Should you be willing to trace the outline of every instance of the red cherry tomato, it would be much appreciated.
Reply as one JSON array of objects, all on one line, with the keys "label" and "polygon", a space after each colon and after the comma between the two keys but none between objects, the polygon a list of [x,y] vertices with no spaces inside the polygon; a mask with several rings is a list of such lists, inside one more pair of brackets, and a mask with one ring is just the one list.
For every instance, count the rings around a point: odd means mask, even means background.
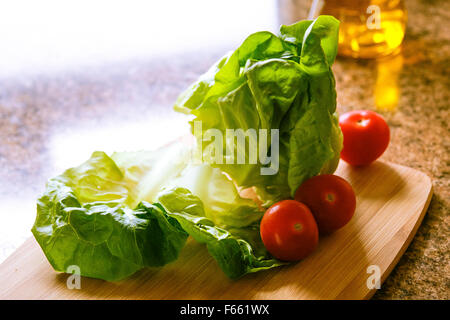
[{"label": "red cherry tomato", "polygon": [[335,175],[318,175],[307,180],[298,188],[295,194],[295,199],[307,205],[313,214],[321,234],[331,233],[347,224],[353,216],[356,206],[356,198],[352,187],[347,181],[340,177]]},{"label": "red cherry tomato", "polygon": [[261,238],[267,250],[275,257],[281,260],[288,261],[296,261],[304,258],[310,254],[317,246],[318,242],[318,230],[317,225],[311,212],[304,204],[294,200],[283,200],[271,206],[265,213],[261,221],[260,228]]},{"label": "red cherry tomato", "polygon": [[340,156],[345,161],[352,165],[367,165],[374,161],[382,155],[388,146],[390,138],[390,132],[389,127],[385,120],[378,114],[372,111],[363,111],[352,111],[341,115],[339,119],[339,124],[343,133],[343,149]]}]

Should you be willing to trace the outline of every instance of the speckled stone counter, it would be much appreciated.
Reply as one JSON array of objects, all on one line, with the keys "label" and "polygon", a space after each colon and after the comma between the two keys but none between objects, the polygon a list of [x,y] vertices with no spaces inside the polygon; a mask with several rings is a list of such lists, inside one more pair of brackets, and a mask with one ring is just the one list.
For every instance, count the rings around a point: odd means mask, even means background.
[{"label": "speckled stone counter", "polygon": [[[156,134],[150,129],[161,125],[170,130],[179,125],[179,116],[173,112],[171,106],[180,92],[193,81],[224,53],[223,48],[213,48],[208,52],[204,52],[86,68],[73,71],[28,76],[0,78],[0,216],[12,227],[21,221],[26,225],[9,234],[4,227],[0,239],[0,251],[2,259],[30,235],[29,230],[34,218],[34,205],[36,197],[43,189],[46,179],[60,172],[58,157],[75,158],[69,151],[78,150],[75,144],[81,127],[85,135],[80,138],[102,139],[93,133],[106,126],[119,137],[123,126],[145,122],[150,134]],[[390,125],[392,137],[391,143],[383,159],[424,171],[433,179],[434,193],[427,215],[407,251],[379,291],[375,294],[374,299],[450,299],[450,220],[450,193],[449,189],[450,159],[449,121],[450,117],[450,3],[444,0],[428,1],[412,0],[406,2],[409,12],[407,36],[400,54],[377,61],[361,61],[339,58],[334,67],[338,93],[338,108],[340,112],[356,109],[373,109],[384,115]]]}]

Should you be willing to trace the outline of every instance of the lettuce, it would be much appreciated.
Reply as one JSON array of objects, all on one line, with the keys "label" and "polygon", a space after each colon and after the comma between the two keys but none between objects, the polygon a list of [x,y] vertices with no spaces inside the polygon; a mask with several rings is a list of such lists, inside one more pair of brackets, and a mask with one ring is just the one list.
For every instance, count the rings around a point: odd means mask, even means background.
[{"label": "lettuce", "polygon": [[227,230],[216,225],[214,221],[206,218],[202,205],[202,201],[187,189],[179,187],[165,190],[158,196],[158,200],[164,207],[181,225],[195,240],[201,243],[205,243],[209,252],[227,276],[233,279],[238,278],[245,274],[268,269],[286,264],[271,257],[269,253],[265,250],[264,246],[259,236],[259,224],[255,223],[244,227],[228,227]]},{"label": "lettuce", "polygon": [[123,174],[112,159],[102,152],[94,152],[90,159],[78,167],[67,170],[61,175],[48,181],[46,190],[37,203],[37,215],[32,231],[48,260],[56,271],[65,272],[69,266],[74,265],[79,267],[82,275],[107,280],[120,280],[147,266],[161,266],[176,259],[188,236],[177,220],[169,216],[162,207],[142,201],[135,208],[130,208],[133,185],[128,184]]},{"label": "lettuce", "polygon": [[[223,160],[211,154],[209,148],[212,142],[203,136],[200,140],[202,163],[192,156],[192,147],[177,142],[155,151],[121,152],[110,155],[97,151],[84,163],[49,180],[44,192],[37,202],[37,214],[32,232],[54,269],[63,273],[73,264],[80,268],[81,275],[113,281],[122,279],[145,267],[160,267],[176,260],[189,236],[206,245],[208,251],[228,277],[235,279],[250,273],[286,264],[273,258],[264,247],[259,235],[259,223],[266,207],[277,200],[289,198],[304,180],[320,173],[331,173],[336,169],[342,144],[342,136],[337,122],[335,82],[330,67],[336,57],[338,21],[331,17],[322,16],[313,21],[302,21],[290,26],[282,26],[278,37],[269,32],[259,32],[249,36],[239,48],[221,59],[193,85],[178,98],[174,109],[194,116],[192,123],[195,130],[195,120],[202,121],[202,133],[215,128],[226,135],[228,129],[250,130],[277,129],[278,136],[270,131],[265,141],[256,144],[252,135],[246,137],[247,145],[258,149],[258,153],[265,161],[275,155],[272,142],[279,138],[279,158],[278,169],[274,175],[262,175],[260,170],[270,168],[268,161],[252,162],[247,149],[245,163],[231,164],[227,162],[240,146],[225,142]],[[248,187],[255,191],[259,201],[243,198],[242,191]]]},{"label": "lettuce", "polygon": [[[32,232],[55,270],[65,272],[69,266],[76,265],[80,268],[81,275],[113,281],[122,279],[145,267],[159,267],[176,260],[189,235],[201,243],[206,243],[209,251],[229,278],[237,278],[245,274],[284,264],[270,257],[260,240],[258,223],[263,213],[253,201],[241,198],[232,182],[218,170],[206,165],[191,165],[180,160],[186,158],[186,151],[182,145],[176,144],[153,152],[148,151],[115,153],[110,157],[103,152],[94,152],[89,160],[77,167],[66,170],[62,175],[49,180],[46,190],[37,202],[37,215]],[[169,161],[168,156],[179,155],[176,161]],[[186,188],[186,186],[202,196],[202,200]],[[156,154],[161,156],[156,160]]]},{"label": "lettuce", "polygon": [[[237,50],[225,56],[179,97],[175,105],[175,110],[195,116],[191,123],[194,134],[194,121],[201,121],[201,136],[197,138],[202,150],[202,160],[226,173],[242,188],[254,187],[266,206],[276,201],[291,196],[304,180],[320,173],[332,173],[336,169],[342,144],[342,135],[337,123],[335,81],[330,67],[336,58],[339,21],[330,16],[321,16],[313,21],[302,21],[290,26],[281,26],[279,37],[269,32],[260,32],[250,35]],[[249,157],[251,145],[261,148],[250,134],[246,136],[247,141],[246,160],[244,164],[228,163],[228,158],[237,154],[239,146],[228,139],[223,145],[223,158],[218,160],[216,154],[212,155],[211,148],[215,141],[206,133],[211,129],[220,130],[225,137],[228,129],[242,129],[245,133],[249,129],[279,130],[279,166],[275,175],[261,175],[261,168],[269,165],[262,163],[251,163]],[[266,158],[271,152],[271,134],[264,148]]]}]

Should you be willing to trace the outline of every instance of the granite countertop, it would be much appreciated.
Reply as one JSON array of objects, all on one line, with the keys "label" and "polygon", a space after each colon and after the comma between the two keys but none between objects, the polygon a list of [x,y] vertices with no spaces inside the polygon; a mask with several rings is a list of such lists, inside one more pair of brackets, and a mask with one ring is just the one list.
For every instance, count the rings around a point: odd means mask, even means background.
[{"label": "granite countertop", "polygon": [[[187,130],[182,119],[172,111],[171,106],[179,93],[193,81],[224,53],[223,48],[212,48],[207,52],[196,52],[149,59],[137,59],[119,63],[92,66],[69,71],[0,77],[0,218],[4,219],[0,228],[0,262],[31,235],[29,230],[34,220],[35,197],[42,191],[46,180],[69,166],[75,165],[87,158],[94,149],[132,149],[156,145],[164,140],[158,134],[161,128],[169,129],[168,140]],[[355,109],[373,109],[384,115],[390,125],[392,137],[390,146],[382,159],[424,171],[433,180],[434,194],[424,220],[410,246],[382,287],[375,295],[373,299],[450,299],[450,223],[449,219],[450,205],[450,142],[449,138],[450,100],[450,2],[442,0],[429,1],[411,0],[406,2],[410,13],[407,34],[400,54],[376,61],[339,58],[333,67],[337,83],[338,99],[338,110],[342,112]],[[139,135],[139,142],[122,138]],[[19,220],[25,225],[16,228]]]}]

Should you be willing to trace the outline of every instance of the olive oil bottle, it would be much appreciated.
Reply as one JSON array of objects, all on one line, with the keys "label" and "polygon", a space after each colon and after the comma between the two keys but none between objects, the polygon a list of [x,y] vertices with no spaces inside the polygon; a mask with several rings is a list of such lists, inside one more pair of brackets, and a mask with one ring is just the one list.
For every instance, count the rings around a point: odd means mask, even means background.
[{"label": "olive oil bottle", "polygon": [[332,15],[341,21],[339,37],[339,55],[348,56],[358,58],[375,58],[393,53],[399,48],[403,40],[405,33],[407,18],[407,13],[403,0],[314,0],[311,7],[310,16],[316,16],[320,14]]}]

